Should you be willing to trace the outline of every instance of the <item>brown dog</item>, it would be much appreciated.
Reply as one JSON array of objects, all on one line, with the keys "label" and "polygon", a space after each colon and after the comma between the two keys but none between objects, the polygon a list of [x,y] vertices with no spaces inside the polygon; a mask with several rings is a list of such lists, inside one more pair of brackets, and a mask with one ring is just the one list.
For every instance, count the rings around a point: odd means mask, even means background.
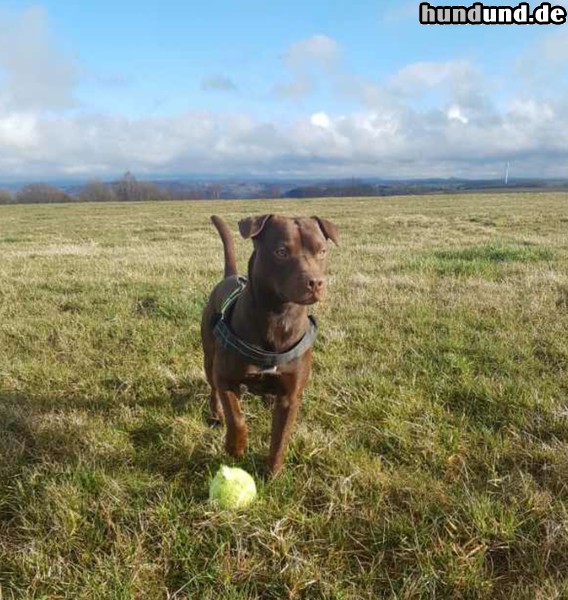
[{"label": "brown dog", "polygon": [[334,223],[318,218],[289,218],[272,215],[245,218],[238,223],[241,236],[253,239],[254,249],[248,264],[248,282],[237,275],[234,244],[230,231],[224,221],[218,217],[210,217],[223,240],[225,261],[225,279],[215,287],[204,310],[201,327],[206,376],[211,387],[210,404],[212,420],[219,422],[225,417],[227,429],[225,448],[231,456],[238,458],[244,453],[247,443],[247,429],[240,401],[243,384],[251,393],[274,397],[269,464],[270,473],[275,474],[282,468],[285,448],[297,417],[302,393],[310,374],[315,323],[308,315],[307,306],[321,300],[325,291],[325,273],[327,254],[327,238],[338,244],[338,234]]}]

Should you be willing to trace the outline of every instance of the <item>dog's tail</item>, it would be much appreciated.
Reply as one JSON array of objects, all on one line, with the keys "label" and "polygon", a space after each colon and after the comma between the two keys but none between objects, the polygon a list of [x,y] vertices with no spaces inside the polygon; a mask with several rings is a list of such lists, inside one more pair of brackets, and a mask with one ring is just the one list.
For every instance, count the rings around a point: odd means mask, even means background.
[{"label": "dog's tail", "polygon": [[225,264],[224,277],[226,278],[230,276],[237,275],[237,271],[234,241],[230,231],[226,223],[219,217],[215,215],[211,216],[211,220],[219,233],[223,243],[224,251],[224,260]]}]

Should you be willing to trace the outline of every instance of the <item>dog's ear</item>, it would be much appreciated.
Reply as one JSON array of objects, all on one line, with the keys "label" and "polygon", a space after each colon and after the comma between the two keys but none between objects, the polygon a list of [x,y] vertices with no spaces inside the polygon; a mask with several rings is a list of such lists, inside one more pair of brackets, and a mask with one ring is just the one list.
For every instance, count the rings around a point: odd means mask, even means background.
[{"label": "dog's ear", "polygon": [[256,217],[248,217],[239,221],[238,225],[241,236],[246,239],[253,238],[259,235],[263,229],[269,219],[269,218],[273,216],[269,214]]},{"label": "dog's ear", "polygon": [[322,219],[316,216],[311,217],[316,220],[326,239],[331,239],[335,245],[339,245],[339,236],[337,227],[330,221],[325,219]]}]

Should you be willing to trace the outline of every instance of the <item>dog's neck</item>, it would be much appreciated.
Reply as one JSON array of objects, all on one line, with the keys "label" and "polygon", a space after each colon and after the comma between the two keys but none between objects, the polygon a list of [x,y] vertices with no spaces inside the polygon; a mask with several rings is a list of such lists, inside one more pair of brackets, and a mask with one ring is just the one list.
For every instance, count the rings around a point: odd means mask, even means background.
[{"label": "dog's neck", "polygon": [[246,287],[236,302],[231,323],[236,335],[249,342],[255,344],[268,351],[275,352],[283,352],[291,348],[303,337],[308,327],[308,315],[306,306],[283,300],[276,295],[274,291],[254,277],[252,270],[252,259],[249,265],[248,282]]}]

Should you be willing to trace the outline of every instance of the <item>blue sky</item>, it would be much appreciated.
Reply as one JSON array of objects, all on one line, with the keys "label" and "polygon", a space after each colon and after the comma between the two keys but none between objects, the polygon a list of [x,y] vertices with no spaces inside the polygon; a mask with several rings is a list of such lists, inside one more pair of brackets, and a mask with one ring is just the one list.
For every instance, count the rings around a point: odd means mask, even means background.
[{"label": "blue sky", "polygon": [[51,1],[32,3],[5,0],[0,9],[0,179],[74,176],[107,178],[131,169],[140,176],[190,174],[333,177],[356,176],[412,177],[437,176],[500,176],[508,160],[516,176],[568,176],[568,97],[567,92],[568,26],[421,26],[418,22],[418,2],[364,0],[354,3],[321,0],[284,2],[211,0],[200,5],[178,1]]}]

